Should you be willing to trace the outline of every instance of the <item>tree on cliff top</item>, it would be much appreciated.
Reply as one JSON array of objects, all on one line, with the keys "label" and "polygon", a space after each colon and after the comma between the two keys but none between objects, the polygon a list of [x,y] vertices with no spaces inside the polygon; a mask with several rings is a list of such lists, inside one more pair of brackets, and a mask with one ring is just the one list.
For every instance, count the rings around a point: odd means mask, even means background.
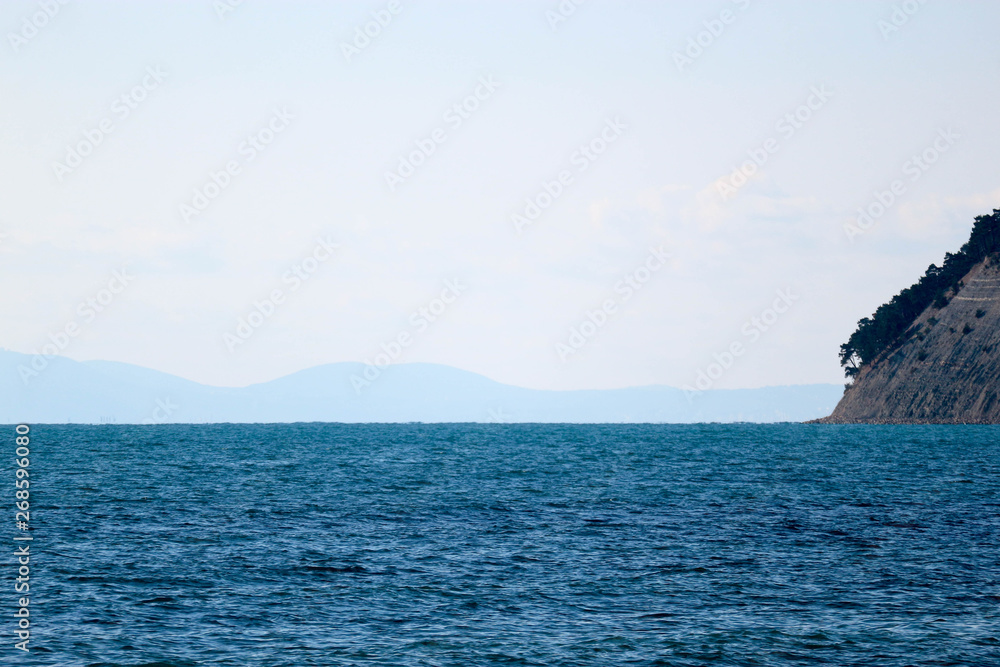
[{"label": "tree on cliff top", "polygon": [[910,328],[918,316],[929,306],[942,307],[947,304],[948,292],[958,292],[961,278],[974,266],[987,256],[1000,250],[1000,209],[994,209],[993,214],[977,216],[968,242],[964,244],[958,253],[947,253],[941,267],[932,264],[917,283],[903,290],[887,303],[880,306],[871,317],[862,318],[858,323],[858,328],[840,349],[840,361],[848,378],[857,375],[863,366],[870,363],[886,351],[894,349],[905,341],[911,332]]}]

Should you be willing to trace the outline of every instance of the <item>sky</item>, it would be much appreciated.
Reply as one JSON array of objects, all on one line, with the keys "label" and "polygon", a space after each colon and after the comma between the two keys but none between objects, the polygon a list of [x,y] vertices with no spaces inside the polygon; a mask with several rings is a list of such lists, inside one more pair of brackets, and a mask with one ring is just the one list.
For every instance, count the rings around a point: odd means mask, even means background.
[{"label": "sky", "polygon": [[244,386],[330,362],[447,364],[506,383],[537,389],[600,389],[655,384],[723,389],[843,381],[837,351],[861,319],[965,241],[975,217],[1000,206],[996,167],[1000,4],[993,2],[582,1],[384,2],[5,0],[0,12],[0,308],[4,312],[0,346],[18,352],[128,362],[213,385]]}]

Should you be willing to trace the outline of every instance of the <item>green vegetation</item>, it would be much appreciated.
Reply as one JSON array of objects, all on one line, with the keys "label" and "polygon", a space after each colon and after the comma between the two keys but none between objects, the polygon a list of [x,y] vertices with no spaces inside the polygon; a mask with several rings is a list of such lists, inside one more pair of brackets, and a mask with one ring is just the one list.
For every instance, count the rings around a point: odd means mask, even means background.
[{"label": "green vegetation", "polygon": [[1000,209],[994,209],[993,214],[976,217],[969,241],[956,253],[947,253],[941,267],[932,264],[922,278],[914,285],[905,289],[877,309],[873,315],[859,320],[857,329],[840,349],[840,361],[848,377],[854,377],[865,364],[870,363],[885,352],[896,348],[916,332],[912,326],[917,317],[930,305],[940,309],[944,307],[961,286],[961,279],[972,267],[989,255],[1000,251]]}]

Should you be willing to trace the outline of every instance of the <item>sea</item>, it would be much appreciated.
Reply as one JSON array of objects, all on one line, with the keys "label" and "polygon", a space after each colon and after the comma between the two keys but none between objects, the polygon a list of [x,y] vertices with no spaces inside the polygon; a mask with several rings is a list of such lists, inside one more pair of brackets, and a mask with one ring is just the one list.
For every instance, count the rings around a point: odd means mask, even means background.
[{"label": "sea", "polygon": [[[567,666],[1000,665],[1000,429],[987,426],[393,424],[310,424],[262,425],[30,425],[30,528],[20,531],[14,524],[15,432],[9,425],[0,472],[7,518],[0,600],[0,665],[256,666],[367,665],[410,667]],[[16,545],[30,544],[30,594],[15,593]],[[30,650],[17,649],[18,598],[30,596]]]}]

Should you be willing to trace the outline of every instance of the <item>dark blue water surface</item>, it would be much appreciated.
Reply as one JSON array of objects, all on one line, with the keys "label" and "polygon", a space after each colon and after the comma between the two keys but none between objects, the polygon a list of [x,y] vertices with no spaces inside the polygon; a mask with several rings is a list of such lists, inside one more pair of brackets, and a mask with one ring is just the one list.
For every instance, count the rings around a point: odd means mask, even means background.
[{"label": "dark blue water surface", "polygon": [[[1000,429],[989,427],[886,427],[797,425],[609,426],[550,425],[304,425],[114,426],[36,426],[32,428],[32,653],[15,652],[11,556],[4,558],[3,664],[72,665],[377,665],[410,666],[547,665],[1000,665]],[[3,455],[3,487],[13,489],[13,427],[6,427],[11,455]],[[11,506],[5,544],[15,535]]]}]

